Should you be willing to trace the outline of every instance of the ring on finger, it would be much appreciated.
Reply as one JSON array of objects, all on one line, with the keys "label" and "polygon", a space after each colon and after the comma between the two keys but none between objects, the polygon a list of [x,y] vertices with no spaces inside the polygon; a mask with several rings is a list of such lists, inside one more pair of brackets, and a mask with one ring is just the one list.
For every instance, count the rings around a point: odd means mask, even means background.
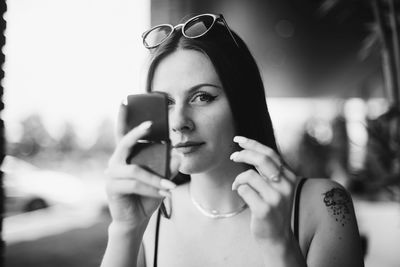
[{"label": "ring on finger", "polygon": [[268,177],[269,180],[275,183],[280,182],[281,178],[280,173],[279,173],[272,175]]},{"label": "ring on finger", "polygon": [[281,178],[281,175],[283,171],[284,166],[281,164],[279,167],[279,171],[277,173],[270,176],[268,176],[268,180],[272,181],[270,182],[276,182],[274,183],[280,182]]}]

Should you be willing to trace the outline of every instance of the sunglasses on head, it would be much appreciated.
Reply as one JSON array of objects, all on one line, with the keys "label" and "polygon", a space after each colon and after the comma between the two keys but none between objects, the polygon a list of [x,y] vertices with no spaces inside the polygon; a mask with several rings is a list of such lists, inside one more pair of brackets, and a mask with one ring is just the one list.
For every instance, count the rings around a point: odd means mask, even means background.
[{"label": "sunglasses on head", "polygon": [[214,15],[216,14],[202,14],[191,18],[187,21],[185,23],[174,26],[170,24],[161,24],[154,27],[150,29],[142,34],[143,42],[144,46],[149,49],[156,48],[171,36],[175,29],[181,26],[182,33],[186,38],[195,39],[204,36],[214,26],[217,21],[221,21],[223,23],[232,39],[238,48],[239,46],[227,24],[222,14]]}]

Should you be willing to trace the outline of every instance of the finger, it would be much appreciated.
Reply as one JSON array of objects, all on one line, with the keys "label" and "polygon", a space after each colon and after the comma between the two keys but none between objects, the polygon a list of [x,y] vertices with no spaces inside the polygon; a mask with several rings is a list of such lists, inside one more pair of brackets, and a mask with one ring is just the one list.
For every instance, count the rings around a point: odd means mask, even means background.
[{"label": "finger", "polygon": [[257,192],[248,185],[244,184],[239,187],[238,188],[238,193],[245,202],[249,207],[253,215],[260,218],[265,216],[269,211],[270,210],[270,206],[263,200]]},{"label": "finger", "polygon": [[239,144],[239,146],[245,149],[255,151],[266,155],[278,166],[282,165],[279,155],[273,149],[258,142],[252,139],[247,138],[242,136],[235,136],[233,140],[235,142]]},{"label": "finger", "polygon": [[252,177],[258,175],[256,171],[252,169],[249,169],[245,171],[236,176],[236,177],[232,185],[232,190],[237,190],[239,185],[246,183],[246,181],[252,179]]},{"label": "finger", "polygon": [[108,177],[115,177],[118,179],[130,179],[139,181],[150,186],[165,190],[170,190],[175,188],[176,184],[166,179],[163,179],[158,176],[153,174],[137,165],[133,164],[129,165],[121,165],[123,164],[107,169],[105,172]]},{"label": "finger", "polygon": [[281,172],[283,175],[283,177],[287,178],[291,183],[293,185],[297,183],[298,177],[290,168],[285,164],[281,166]]},{"label": "finger", "polygon": [[162,198],[166,196],[170,196],[170,192],[160,189],[154,187],[132,179],[117,179],[112,181],[111,181],[107,187],[108,194],[111,196],[122,195],[130,195],[134,194],[138,195],[158,198]]},{"label": "finger", "polygon": [[115,150],[112,156],[111,157],[110,162],[111,164],[115,162],[125,162],[125,161],[128,156],[130,152],[131,147],[142,137],[146,135],[150,129],[153,122],[149,121],[145,121],[138,126],[129,131],[126,135],[122,137]]},{"label": "finger", "polygon": [[235,190],[241,185],[246,184],[250,185],[255,191],[257,191],[264,200],[271,204],[277,204],[281,195],[284,196],[290,196],[293,190],[293,186],[289,181],[283,180],[279,183],[274,183],[270,182],[253,170],[249,170],[242,173],[237,176],[232,186],[232,189]]},{"label": "finger", "polygon": [[237,151],[231,154],[230,159],[234,161],[235,162],[240,162],[252,165],[260,172],[260,174],[267,178],[272,176],[275,175],[280,172],[279,165],[276,165],[272,159],[269,156],[253,150],[251,150],[243,149],[245,150]]},{"label": "finger", "polygon": [[296,183],[297,177],[289,167],[280,157],[277,152],[272,149],[271,148],[260,143],[254,140],[241,136],[235,136],[234,138],[234,142],[238,143],[242,148],[257,151],[268,156],[281,170],[284,174],[284,177],[288,178],[292,183]]},{"label": "finger", "polygon": [[239,188],[241,185],[245,185],[246,184],[252,187],[262,198],[264,200],[272,204],[276,203],[279,199],[279,192],[274,188],[254,170],[248,170],[238,175],[235,180],[232,186],[234,190]]},{"label": "finger", "polygon": [[124,136],[124,132],[126,124],[127,108],[125,104],[121,103],[119,108],[116,125],[116,134],[117,142],[119,142],[122,138]]}]

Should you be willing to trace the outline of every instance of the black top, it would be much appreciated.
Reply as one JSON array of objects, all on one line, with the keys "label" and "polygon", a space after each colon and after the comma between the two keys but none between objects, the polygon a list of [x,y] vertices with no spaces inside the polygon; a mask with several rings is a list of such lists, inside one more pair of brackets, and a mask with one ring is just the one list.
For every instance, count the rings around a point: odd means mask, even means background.
[{"label": "black top", "polygon": [[[300,200],[301,190],[303,185],[307,179],[308,178],[301,178],[298,183],[295,190],[294,207],[294,211],[293,215],[294,225],[293,233],[297,241],[299,241],[299,212]],[[155,241],[154,260],[153,267],[157,267],[158,245],[159,234],[160,228],[160,222],[162,211],[161,209],[158,210],[156,226]]]}]

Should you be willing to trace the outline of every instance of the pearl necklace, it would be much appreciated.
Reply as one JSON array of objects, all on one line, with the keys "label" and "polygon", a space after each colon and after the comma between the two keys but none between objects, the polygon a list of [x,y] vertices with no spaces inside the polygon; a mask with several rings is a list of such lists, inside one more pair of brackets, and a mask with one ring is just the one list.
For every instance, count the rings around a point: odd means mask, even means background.
[{"label": "pearl necklace", "polygon": [[202,207],[193,197],[191,193],[190,186],[189,188],[189,192],[190,198],[195,207],[205,216],[214,219],[220,219],[229,218],[234,216],[237,215],[243,211],[248,207],[246,203],[237,210],[235,211],[225,213],[221,213],[216,210],[212,210],[210,211]]}]

